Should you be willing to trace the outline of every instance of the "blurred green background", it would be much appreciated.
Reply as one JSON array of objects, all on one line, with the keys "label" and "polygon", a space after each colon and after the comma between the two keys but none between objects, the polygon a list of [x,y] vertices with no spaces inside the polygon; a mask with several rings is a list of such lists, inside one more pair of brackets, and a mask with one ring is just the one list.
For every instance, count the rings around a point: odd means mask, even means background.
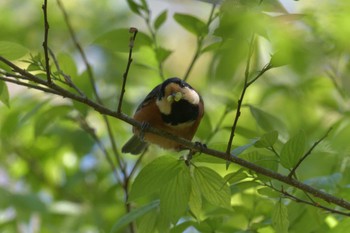
[{"label": "blurred green background", "polygon": [[[198,48],[198,58],[190,70],[187,81],[201,93],[205,103],[205,115],[195,139],[205,142],[208,147],[225,151],[239,98],[243,86],[250,42],[254,38],[249,78],[253,78],[272,58],[274,67],[247,89],[232,149],[247,144],[266,133],[275,130],[280,134],[275,150],[279,151],[286,141],[301,131],[305,132],[307,149],[332,127],[332,131],[302,164],[297,173],[300,180],[336,196],[350,200],[349,143],[350,134],[349,101],[350,47],[348,42],[350,35],[350,3],[346,1],[276,1],[270,0],[224,1],[215,7],[209,27],[202,31],[201,25],[207,23],[213,7],[208,1],[173,1],[147,0],[148,14],[133,5],[142,6],[146,1],[106,0],[102,1],[82,0],[71,1],[62,0],[72,27],[91,64],[99,93],[104,105],[116,111],[124,71],[127,63],[129,27],[136,27],[139,31],[135,44],[134,58],[128,78],[123,111],[130,116],[147,93],[165,78],[176,76],[184,79]],[[88,107],[63,98],[10,84],[0,81],[0,203],[0,232],[110,232],[114,224],[126,213],[124,189],[116,177],[125,178],[120,170],[113,173],[96,141],[78,124],[81,117],[92,128],[109,153],[114,154],[102,116]],[[255,192],[262,185],[242,179],[231,191],[234,214],[214,211],[212,206],[203,206],[203,220],[189,227],[186,232],[278,232],[271,224],[271,214],[277,200]],[[23,61],[34,57],[40,61],[43,57],[42,43],[44,30],[43,26],[42,1],[36,0],[26,1],[0,1],[0,47],[8,41],[23,46],[27,52],[24,56],[13,61],[26,69],[29,64]],[[56,1],[48,1],[49,46],[56,56],[61,68],[88,97],[94,98],[85,65],[69,34],[63,14]],[[349,223],[349,219],[288,200],[282,200],[288,210],[289,232],[342,232]],[[119,120],[110,118],[111,125],[118,151],[131,135],[131,126]],[[214,169],[223,176],[240,168],[234,164],[225,171],[225,162],[205,157],[197,162]],[[156,157],[171,153],[152,146],[136,169],[136,173]],[[262,156],[274,156],[270,150],[253,147],[244,152],[248,158],[250,153],[257,153]],[[128,172],[133,168],[138,158],[120,154]],[[189,14],[198,20],[182,22],[173,15]],[[134,208],[154,200],[153,196],[141,198],[140,203],[133,203]],[[148,232],[142,227],[146,220],[137,220],[140,232]],[[279,165],[277,172],[288,174],[286,169]],[[179,221],[185,222],[192,217],[188,214]],[[173,226],[173,232],[183,232]],[[128,233],[128,227],[119,231]],[[39,68],[32,72],[42,73]]]}]

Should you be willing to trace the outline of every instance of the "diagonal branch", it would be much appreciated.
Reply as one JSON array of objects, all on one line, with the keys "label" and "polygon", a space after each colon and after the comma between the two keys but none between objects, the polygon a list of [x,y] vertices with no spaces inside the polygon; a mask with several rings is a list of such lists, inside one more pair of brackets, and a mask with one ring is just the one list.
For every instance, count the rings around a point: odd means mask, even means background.
[{"label": "diagonal branch", "polygon": [[[315,197],[325,200],[327,202],[332,203],[340,207],[350,210],[350,202],[342,199],[303,183],[293,178],[270,170],[247,161],[231,154],[228,157],[226,152],[216,150],[204,147],[180,137],[174,135],[165,131],[153,127],[149,127],[144,131],[147,132],[152,133],[177,142],[185,147],[194,151],[199,151],[203,153],[220,159],[227,160],[240,166],[273,179],[277,180],[310,194]],[[17,76],[20,80],[23,75],[23,79],[28,80],[43,85],[52,90],[55,94],[84,104],[94,109],[98,112],[104,115],[113,117],[139,128],[142,128],[142,123],[137,121],[130,117],[120,112],[114,111],[90,99],[71,92],[53,83],[50,85],[46,82],[22,69],[0,55],[0,61],[12,68],[15,72],[21,74]],[[33,88],[41,90],[39,88],[33,87]]]},{"label": "diagonal branch", "polygon": [[227,155],[230,155],[231,151],[232,144],[237,126],[241,113],[241,109],[244,97],[246,92],[250,85],[254,83],[256,81],[267,71],[272,68],[272,66],[270,62],[265,65],[255,77],[250,80],[249,81],[250,71],[250,62],[254,51],[255,35],[253,35],[251,40],[250,42],[247,61],[246,66],[245,73],[244,84],[240,97],[238,101],[235,118],[232,126],[230,135],[229,140],[227,144],[227,148],[226,151]]}]

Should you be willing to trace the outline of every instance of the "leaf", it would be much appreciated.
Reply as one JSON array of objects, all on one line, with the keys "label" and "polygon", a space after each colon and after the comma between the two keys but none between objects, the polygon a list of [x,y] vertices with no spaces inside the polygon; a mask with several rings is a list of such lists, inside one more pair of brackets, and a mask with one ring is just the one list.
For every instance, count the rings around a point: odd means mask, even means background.
[{"label": "leaf", "polygon": [[142,196],[146,196],[153,193],[158,190],[166,184],[174,179],[182,168],[183,162],[176,159],[170,156],[163,156],[154,160],[143,168],[135,179],[130,192],[129,200],[132,201]]},{"label": "leaf", "polygon": [[28,53],[28,49],[19,44],[7,41],[0,41],[0,56],[2,56],[9,60],[15,60],[20,58],[24,56]]},{"label": "leaf", "polygon": [[34,133],[35,137],[37,137],[41,135],[46,129],[55,124],[57,119],[65,116],[72,110],[71,106],[67,105],[57,105],[59,106],[54,106],[40,114],[37,118],[34,125]]},{"label": "leaf", "polygon": [[151,211],[143,216],[140,221],[138,225],[138,233],[144,233],[155,232],[157,220],[157,212],[155,211]]},{"label": "leaf", "polygon": [[182,215],[186,212],[188,205],[191,188],[191,177],[188,169],[184,163],[182,163],[183,169],[179,172],[175,178],[167,182],[161,187],[160,194],[160,212],[173,223],[175,224]]},{"label": "leaf", "polygon": [[151,202],[148,204],[136,209],[134,209],[130,212],[120,218],[113,226],[110,232],[112,233],[120,231],[123,228],[130,223],[154,209],[159,206],[159,201],[157,200],[152,202]]},{"label": "leaf", "polygon": [[272,214],[272,225],[275,230],[275,232],[282,233],[288,233],[289,222],[288,219],[288,214],[287,209],[285,205],[284,206],[280,200],[275,206],[274,210]]},{"label": "leaf", "polygon": [[305,131],[300,131],[298,134],[291,138],[286,142],[282,148],[280,156],[281,162],[282,165],[286,168],[293,168],[299,161],[302,157],[305,151],[306,143]]},{"label": "leaf", "polygon": [[141,15],[140,9],[141,10],[143,9],[143,7],[132,0],[127,0],[128,5],[131,11],[137,14],[137,15]]},{"label": "leaf", "polygon": [[[109,51],[118,52],[129,52],[129,48],[131,33],[130,35],[129,29],[125,28],[120,28],[122,29],[118,29],[112,30],[103,34],[97,38],[94,42],[94,43],[99,45],[109,50]],[[144,33],[140,31],[139,31],[135,40],[134,45],[134,51],[136,51],[142,46],[149,46],[152,44],[152,40],[149,36]]]},{"label": "leaf", "polygon": [[176,13],[174,16],[175,21],[188,31],[196,35],[197,36],[202,36],[208,33],[208,29],[205,23],[199,19],[191,15],[185,14]]},{"label": "leaf", "polygon": [[285,129],[285,127],[282,121],[276,117],[260,109],[254,107],[250,105],[250,110],[252,115],[255,119],[259,126],[266,131],[270,131],[277,130]]},{"label": "leaf", "polygon": [[265,134],[255,143],[255,147],[260,148],[269,148],[273,146],[277,140],[278,138],[278,131],[277,133],[276,129]]},{"label": "leaf", "polygon": [[277,51],[276,53],[272,54],[270,59],[270,63],[272,66],[273,67],[278,67],[286,65],[289,63],[290,63],[290,56],[289,54],[285,54],[285,52]]},{"label": "leaf", "polygon": [[233,150],[232,151],[231,153],[236,156],[237,156],[243,152],[247,149],[253,146],[257,141],[257,139],[252,140],[249,144],[248,142],[248,144],[237,147]]},{"label": "leaf", "polygon": [[257,192],[261,195],[266,196],[272,198],[279,198],[281,196],[280,193],[279,193],[276,191],[272,189],[267,187],[264,187],[257,190]]},{"label": "leaf", "polygon": [[194,181],[201,192],[201,193],[206,200],[213,205],[225,208],[230,208],[230,203],[231,197],[230,190],[225,181],[220,175],[211,169],[204,167],[196,167],[193,175]]},{"label": "leaf", "polygon": [[193,182],[191,187],[191,191],[188,204],[191,211],[193,213],[197,220],[200,220],[200,216],[202,208],[202,199],[200,190],[197,186],[195,182]]},{"label": "leaf", "polygon": [[0,101],[4,104],[9,108],[10,106],[10,100],[9,102],[10,98],[8,88],[5,82],[1,80],[0,81]]},{"label": "leaf", "polygon": [[159,14],[157,18],[155,19],[154,24],[154,28],[157,30],[163,25],[166,20],[167,16],[167,10],[164,10],[163,12]]},{"label": "leaf", "polygon": [[156,48],[155,53],[156,53],[156,57],[159,63],[161,63],[165,61],[169,56],[172,52],[172,51],[161,47],[157,47],[159,48]]},{"label": "leaf", "polygon": [[244,171],[244,169],[239,169],[239,170],[232,173],[230,173],[225,176],[225,180],[226,180],[231,184],[233,184],[243,180],[247,178],[248,178],[248,176]]}]

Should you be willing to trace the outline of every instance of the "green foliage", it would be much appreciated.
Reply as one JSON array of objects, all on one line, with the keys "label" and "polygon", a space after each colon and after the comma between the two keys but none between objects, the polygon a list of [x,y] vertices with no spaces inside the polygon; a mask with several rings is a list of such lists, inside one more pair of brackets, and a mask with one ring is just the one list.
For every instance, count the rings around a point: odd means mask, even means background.
[{"label": "green foliage", "polygon": [[[205,103],[205,115],[194,140],[205,142],[208,148],[225,152],[245,80],[251,80],[269,63],[271,68],[246,89],[232,147],[232,155],[270,171],[286,175],[295,168],[295,177],[305,184],[346,200],[350,200],[349,138],[350,134],[349,104],[350,74],[348,37],[350,17],[349,4],[344,0],[333,3],[323,1],[316,4],[300,1],[293,1],[295,14],[291,14],[290,6],[276,0],[200,1],[175,3],[168,1],[156,7],[152,1],[141,0],[115,1],[78,1],[62,1],[76,38],[88,61],[89,69],[81,59],[82,55],[70,36],[66,23],[56,1],[48,1],[50,62],[51,76],[54,83],[63,89],[96,101],[96,90],[104,105],[115,111],[121,92],[122,78],[126,67],[130,45],[133,45],[132,61],[128,76],[122,111],[127,114],[131,113],[150,90],[168,76],[188,74],[187,81],[200,92]],[[17,232],[19,228],[34,232],[117,232],[182,232],[345,232],[350,226],[348,219],[339,214],[321,211],[318,205],[344,212],[345,210],[258,172],[233,164],[226,170],[225,160],[203,154],[195,154],[191,161],[185,161],[187,151],[174,153],[151,146],[143,158],[122,154],[118,151],[131,134],[131,127],[124,122],[110,117],[106,119],[86,104],[36,90],[45,86],[18,77],[18,73],[0,59],[0,159],[0,232]],[[44,36],[41,0],[25,1],[1,2],[0,56],[46,81],[46,67],[42,44]],[[135,42],[130,44],[129,26],[137,27],[138,31]],[[332,130],[314,149],[312,143],[322,138],[331,126]],[[30,88],[8,82],[8,79],[30,85]],[[294,201],[303,199],[311,205]],[[187,9],[199,9],[190,13]]]}]

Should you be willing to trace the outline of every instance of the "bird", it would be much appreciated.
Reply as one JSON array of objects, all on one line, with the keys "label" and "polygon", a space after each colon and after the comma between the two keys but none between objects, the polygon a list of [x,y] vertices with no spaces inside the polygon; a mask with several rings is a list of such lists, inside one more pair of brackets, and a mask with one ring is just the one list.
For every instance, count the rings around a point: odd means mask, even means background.
[{"label": "bird", "polygon": [[[202,98],[199,93],[186,82],[178,77],[173,77],[167,79],[153,89],[145,98],[137,108],[133,118],[142,123],[145,127],[149,126],[166,131],[191,141],[195,134],[202,118],[204,114],[204,103]],[[179,151],[186,149],[180,144],[176,142],[158,135],[150,133],[143,133],[142,128],[133,127],[133,135],[125,144],[122,148],[122,153],[130,153],[136,155],[144,151],[149,144],[154,144],[164,149]]]}]

